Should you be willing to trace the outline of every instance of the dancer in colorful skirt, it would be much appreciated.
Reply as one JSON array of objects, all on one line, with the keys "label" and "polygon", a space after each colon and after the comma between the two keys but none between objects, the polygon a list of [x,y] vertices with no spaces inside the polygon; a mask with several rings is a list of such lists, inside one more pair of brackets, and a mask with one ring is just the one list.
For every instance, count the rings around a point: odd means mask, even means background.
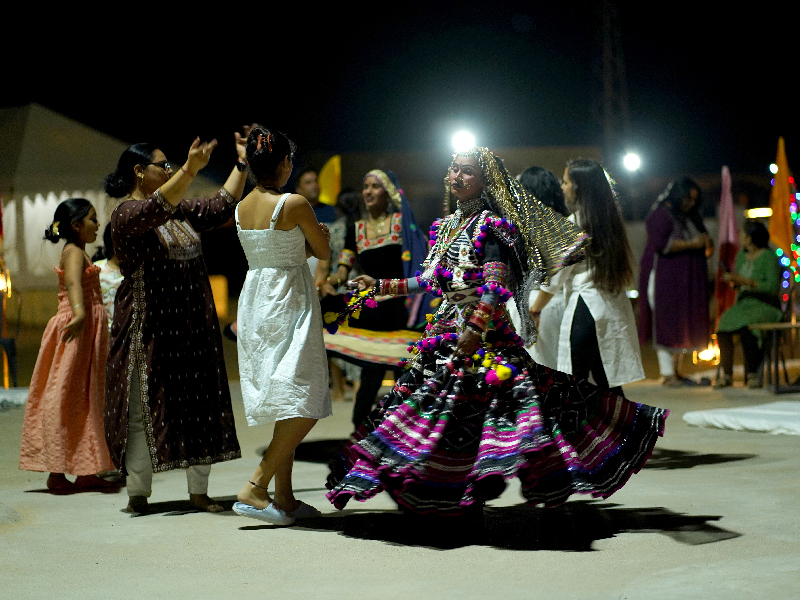
[{"label": "dancer in colorful skirt", "polygon": [[[360,288],[349,305],[351,310],[369,310],[374,295],[407,295],[429,290],[443,294],[443,302],[430,318],[424,337],[414,345],[405,371],[392,390],[353,435],[328,479],[328,499],[340,510],[353,497],[362,502],[386,490],[402,509],[421,514],[460,515],[480,512],[484,503],[500,495],[510,477],[521,479],[523,496],[532,504],[559,505],[576,492],[606,499],[644,465],[663,429],[668,411],[634,402],[533,362],[523,344],[536,337],[535,327],[525,304],[531,287],[548,281],[555,272],[581,259],[588,237],[571,223],[525,193],[517,181],[510,177],[501,160],[485,148],[476,147],[454,156],[446,182],[446,204],[455,196],[457,211],[434,224],[431,237],[434,243],[419,276],[410,279],[378,280],[362,275],[353,280]],[[519,334],[510,326],[505,304],[511,297],[520,298],[521,327]]]}]

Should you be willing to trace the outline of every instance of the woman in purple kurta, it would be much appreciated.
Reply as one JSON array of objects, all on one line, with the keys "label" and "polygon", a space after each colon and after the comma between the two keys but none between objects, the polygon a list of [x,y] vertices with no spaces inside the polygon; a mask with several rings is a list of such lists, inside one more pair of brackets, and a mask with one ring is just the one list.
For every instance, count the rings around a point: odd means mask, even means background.
[{"label": "woman in purple kurta", "polygon": [[210,464],[242,456],[236,434],[218,321],[201,248],[199,232],[217,228],[230,220],[243,191],[246,173],[235,168],[222,189],[211,199],[180,200],[198,171],[205,166],[216,143],[202,144],[196,139],[183,166],[172,166],[158,148],[149,144],[138,144],[125,151],[116,172],[107,178],[104,187],[111,196],[128,195],[111,215],[111,232],[124,279],[116,294],[106,381],[106,437],[113,462],[128,474],[129,512],[147,512],[153,472],[186,468],[191,503],[198,508],[216,513],[223,509],[206,495]]},{"label": "woman in purple kurta", "polygon": [[681,355],[688,350],[705,348],[709,340],[709,297],[706,258],[713,250],[713,245],[697,209],[701,198],[700,187],[688,177],[670,183],[646,219],[647,243],[641,262],[639,281],[639,335],[642,346],[651,340],[658,353],[660,373],[666,384],[684,384],[692,382],[679,373]]}]

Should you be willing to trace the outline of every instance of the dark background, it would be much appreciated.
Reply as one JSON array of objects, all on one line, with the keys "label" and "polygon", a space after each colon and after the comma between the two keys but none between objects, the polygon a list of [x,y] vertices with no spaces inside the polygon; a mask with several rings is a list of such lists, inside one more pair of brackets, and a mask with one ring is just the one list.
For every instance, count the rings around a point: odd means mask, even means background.
[{"label": "dark background", "polygon": [[[794,20],[782,7],[789,3],[734,6],[697,2],[644,3],[576,0],[568,3],[491,1],[411,2],[354,5],[216,3],[207,5],[115,4],[92,10],[72,6],[60,14],[58,6],[5,21],[1,106],[14,106],[37,102],[128,143],[153,140],[175,161],[182,160],[194,136],[221,141],[205,174],[223,181],[234,159],[233,132],[254,121],[282,130],[296,141],[301,156],[359,152],[439,150],[447,157],[453,132],[469,128],[484,146],[595,146],[604,148],[604,165],[621,182],[622,193],[632,193],[620,161],[623,149],[637,150],[644,162],[635,182],[643,192],[634,218],[641,218],[667,179],[686,173],[703,179],[706,216],[714,215],[721,167],[728,164],[734,177],[734,197],[748,196],[750,204],[766,204],[769,194],[769,164],[774,161],[779,136],[784,136],[791,166],[797,137]],[[628,137],[609,150],[603,127],[602,16],[611,14],[622,48],[629,114]],[[204,237],[204,243],[231,250],[205,253],[210,271],[227,273],[235,295],[247,265],[231,228]]]},{"label": "dark background", "polygon": [[[226,175],[232,158],[232,132],[252,120],[283,130],[297,141],[301,152],[348,152],[448,148],[455,128],[471,128],[482,146],[603,145],[601,15],[615,7],[627,79],[630,120],[629,144],[643,156],[642,176],[716,172],[726,163],[734,173],[764,173],[774,159],[779,135],[785,136],[791,161],[798,126],[789,109],[797,103],[792,91],[796,62],[792,18],[777,5],[705,6],[711,3],[574,2],[411,2],[313,7],[309,4],[282,5],[219,3],[199,7],[161,4],[108,5],[107,13],[73,8],[61,15],[49,10],[6,21],[2,106],[37,102],[126,142],[157,141],[171,157],[181,157],[195,135],[222,141],[207,174]],[[618,156],[605,156],[610,171],[619,169]]]}]

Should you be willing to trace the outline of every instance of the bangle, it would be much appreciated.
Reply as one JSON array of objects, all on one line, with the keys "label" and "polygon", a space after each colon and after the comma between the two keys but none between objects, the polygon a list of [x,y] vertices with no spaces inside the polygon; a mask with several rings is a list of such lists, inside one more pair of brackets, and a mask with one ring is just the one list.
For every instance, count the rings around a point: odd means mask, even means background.
[{"label": "bangle", "polygon": [[193,177],[195,176],[182,165],[181,164],[180,168],[183,173],[191,177]]},{"label": "bangle", "polygon": [[248,163],[244,160],[240,158],[237,159],[236,167],[238,171],[242,172],[246,171],[248,167]]}]

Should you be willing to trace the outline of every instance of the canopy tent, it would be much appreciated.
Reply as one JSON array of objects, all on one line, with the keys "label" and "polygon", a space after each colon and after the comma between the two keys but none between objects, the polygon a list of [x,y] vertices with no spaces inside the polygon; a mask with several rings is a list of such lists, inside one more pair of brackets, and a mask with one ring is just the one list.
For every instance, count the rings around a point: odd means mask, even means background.
[{"label": "canopy tent", "polygon": [[[58,263],[62,244],[55,245],[43,240],[44,230],[49,226],[58,203],[69,197],[84,197],[92,202],[97,211],[101,229],[97,245],[102,245],[102,232],[117,201],[109,198],[101,189],[102,179],[115,168],[118,158],[129,144],[97,131],[38,104],[30,104],[26,106],[0,109],[0,188],[2,195],[3,250],[14,288],[20,290],[55,289],[58,281],[52,268]],[[199,194],[218,189],[219,185],[200,175],[193,185],[191,193]],[[86,248],[90,256],[95,248]]]}]

